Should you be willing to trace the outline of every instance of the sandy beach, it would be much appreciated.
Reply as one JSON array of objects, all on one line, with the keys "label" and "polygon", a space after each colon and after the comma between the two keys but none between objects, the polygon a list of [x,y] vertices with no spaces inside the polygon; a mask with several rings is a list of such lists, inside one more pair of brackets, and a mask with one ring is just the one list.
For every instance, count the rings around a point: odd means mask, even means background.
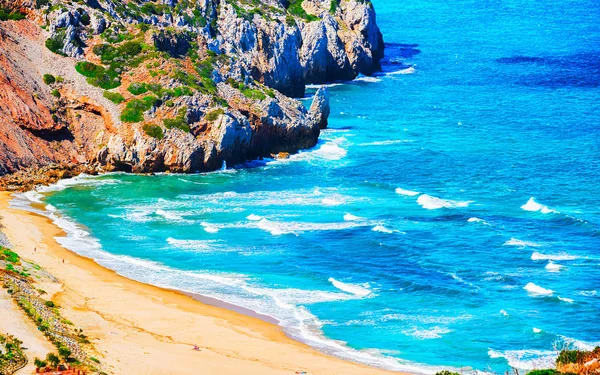
[{"label": "sandy beach", "polygon": [[[60,246],[54,238],[65,234],[47,218],[25,211],[9,208],[10,196],[8,192],[0,192],[0,214],[4,226],[3,231],[21,256],[36,263],[60,280],[51,299],[60,305],[63,316],[72,321],[92,338],[106,372],[116,374],[291,374],[299,373],[336,375],[383,374],[392,373],[325,355],[306,345],[288,338],[277,325],[234,311],[201,303],[185,294],[144,284],[128,279],[100,266],[92,260],[80,256]],[[24,343],[41,351],[43,343]],[[44,340],[42,335],[31,335],[30,340]],[[200,347],[200,351],[191,350],[194,344]],[[4,324],[0,322],[0,330],[4,329]]]}]

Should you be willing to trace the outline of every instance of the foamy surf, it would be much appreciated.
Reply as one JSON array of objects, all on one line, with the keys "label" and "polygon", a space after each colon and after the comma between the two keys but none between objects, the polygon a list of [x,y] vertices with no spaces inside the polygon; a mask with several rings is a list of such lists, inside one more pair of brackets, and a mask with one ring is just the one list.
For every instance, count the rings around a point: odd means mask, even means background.
[{"label": "foamy surf", "polygon": [[530,283],[526,284],[524,288],[528,293],[532,295],[545,296],[552,296],[554,292],[553,290],[547,289],[530,282]]},{"label": "foamy surf", "polygon": [[560,271],[563,267],[563,266],[552,262],[551,260],[545,267],[545,269],[549,272],[554,272],[552,273],[560,272]]},{"label": "foamy surf", "polygon": [[344,221],[357,221],[363,219],[362,217],[356,216],[349,213],[346,213],[343,217]]},{"label": "foamy surf", "polygon": [[463,201],[449,200],[443,199],[425,194],[423,194],[418,197],[417,202],[420,205],[424,208],[430,210],[440,209],[445,208],[449,209],[456,208],[467,207],[473,201]]},{"label": "foamy surf", "polygon": [[399,195],[410,196],[415,196],[420,194],[419,192],[415,191],[408,190],[401,188],[396,188],[395,191],[395,193]]},{"label": "foamy surf", "polygon": [[533,332],[537,334],[537,333],[541,333],[542,331],[541,329],[534,327],[532,329]]},{"label": "foamy surf", "polygon": [[536,202],[534,197],[531,197],[527,202],[527,203],[521,206],[521,209],[532,212],[539,212],[543,214],[555,213],[559,212],[557,211],[549,208],[549,207]]},{"label": "foamy surf", "polygon": [[531,259],[535,261],[541,260],[560,261],[576,260],[579,257],[568,254],[543,254],[538,252],[534,252],[531,257]]},{"label": "foamy surf", "polygon": [[397,232],[397,231],[388,228],[382,225],[378,225],[374,227],[371,230],[375,232],[379,232],[383,233],[390,234]]},{"label": "foamy surf", "polygon": [[368,288],[368,284],[364,284],[360,285],[356,284],[345,283],[337,280],[332,277],[331,276],[328,280],[334,287],[348,293],[352,294],[356,296],[363,297],[370,295],[373,292]]},{"label": "foamy surf", "polygon": [[543,245],[531,241],[527,241],[521,240],[515,238],[511,238],[511,239],[506,241],[503,245],[506,246],[530,247],[540,247]]},{"label": "foamy surf", "polygon": [[554,362],[557,354],[553,351],[533,350],[508,350],[502,351],[489,349],[488,354],[490,358],[504,358],[512,368],[523,370],[530,370],[544,368],[550,368],[554,366]]}]

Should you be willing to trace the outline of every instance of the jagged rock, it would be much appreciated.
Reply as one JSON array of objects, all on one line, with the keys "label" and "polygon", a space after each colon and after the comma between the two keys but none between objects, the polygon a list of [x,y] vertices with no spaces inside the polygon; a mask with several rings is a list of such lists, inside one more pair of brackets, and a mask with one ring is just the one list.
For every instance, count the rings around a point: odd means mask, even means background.
[{"label": "jagged rock", "polygon": [[329,91],[327,87],[322,87],[315,93],[313,101],[309,110],[309,117],[313,123],[321,129],[325,129],[328,124],[328,118],[330,114]]},{"label": "jagged rock", "polygon": [[104,32],[107,28],[108,24],[105,18],[101,16],[95,16],[92,25],[93,34],[98,35]]},{"label": "jagged rock", "polygon": [[162,30],[158,33],[154,34],[152,38],[155,46],[158,50],[166,52],[170,55],[174,57],[180,57],[185,56],[188,52],[191,46],[191,38],[188,33],[182,32],[178,33]]}]

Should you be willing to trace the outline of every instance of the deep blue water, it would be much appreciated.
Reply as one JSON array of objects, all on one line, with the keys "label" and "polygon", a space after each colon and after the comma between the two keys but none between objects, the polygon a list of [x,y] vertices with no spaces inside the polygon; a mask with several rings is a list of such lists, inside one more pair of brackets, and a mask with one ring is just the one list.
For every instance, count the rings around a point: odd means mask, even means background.
[{"label": "deep blue water", "polygon": [[525,369],[546,366],[552,359],[556,339],[585,348],[600,342],[600,110],[600,4],[596,1],[415,1],[373,0],[388,48],[384,75],[332,87],[332,117],[318,147],[283,161],[250,164],[245,168],[191,176],[172,175],[146,176],[111,175],[92,180],[80,179],[78,184],[48,194],[47,202],[82,225],[98,242],[71,227],[72,238],[61,241],[128,276],[145,281],[209,295],[276,317],[290,334],[328,352],[385,367],[426,372],[438,367],[470,367],[480,370],[504,371],[510,365]]}]

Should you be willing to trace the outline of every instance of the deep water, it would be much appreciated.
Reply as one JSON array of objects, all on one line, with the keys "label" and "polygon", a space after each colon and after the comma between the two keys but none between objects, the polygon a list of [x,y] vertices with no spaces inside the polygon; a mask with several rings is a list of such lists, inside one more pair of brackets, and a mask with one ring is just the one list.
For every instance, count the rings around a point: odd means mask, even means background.
[{"label": "deep water", "polygon": [[63,218],[58,221],[73,235],[60,241],[125,275],[144,281],[210,295],[278,318],[290,335],[337,355],[390,368],[430,372],[441,366],[503,371],[510,365],[525,369],[546,366],[553,359],[555,340],[586,348],[600,341],[600,91],[600,4],[596,1],[418,1],[373,0],[388,48],[383,75],[332,86],[332,116],[317,148],[293,156],[288,160],[250,163],[244,167],[202,175],[110,175],[95,179],[78,179],[78,183],[49,193],[45,201],[83,226],[76,228]]}]

